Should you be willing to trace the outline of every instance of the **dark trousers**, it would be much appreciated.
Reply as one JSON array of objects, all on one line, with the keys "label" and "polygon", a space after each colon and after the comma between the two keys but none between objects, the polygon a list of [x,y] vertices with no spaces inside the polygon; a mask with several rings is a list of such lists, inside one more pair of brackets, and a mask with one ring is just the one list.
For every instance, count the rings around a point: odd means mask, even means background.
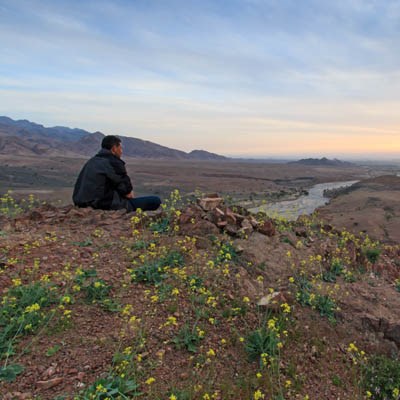
[{"label": "dark trousers", "polygon": [[139,208],[144,211],[150,211],[155,210],[160,206],[161,202],[160,198],[156,196],[144,196],[142,197],[138,197],[130,199],[128,199],[134,211]]}]

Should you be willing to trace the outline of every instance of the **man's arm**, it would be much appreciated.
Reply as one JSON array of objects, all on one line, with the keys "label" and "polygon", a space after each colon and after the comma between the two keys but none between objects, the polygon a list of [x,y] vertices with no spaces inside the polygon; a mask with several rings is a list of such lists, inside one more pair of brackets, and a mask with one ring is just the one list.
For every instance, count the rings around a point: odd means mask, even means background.
[{"label": "man's arm", "polygon": [[133,196],[132,190],[133,189],[130,178],[127,174],[125,166],[123,161],[117,160],[113,160],[108,163],[109,168],[107,168],[106,176],[114,183],[115,189],[121,196],[126,197],[132,193],[132,198]]}]

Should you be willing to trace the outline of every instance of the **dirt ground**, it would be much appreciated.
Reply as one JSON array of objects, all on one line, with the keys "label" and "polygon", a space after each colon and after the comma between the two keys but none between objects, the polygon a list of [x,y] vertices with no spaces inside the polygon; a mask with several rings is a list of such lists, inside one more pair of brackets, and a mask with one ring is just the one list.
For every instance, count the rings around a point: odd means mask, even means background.
[{"label": "dirt ground", "polygon": [[[166,400],[175,393],[182,399],[202,399],[213,396],[217,400],[253,399],[257,390],[269,397],[284,393],[286,399],[364,399],[365,392],[357,385],[361,377],[348,349],[351,342],[368,354],[398,354],[400,297],[393,284],[399,277],[399,247],[382,248],[378,261],[372,265],[362,253],[366,241],[334,230],[333,226],[316,224],[311,220],[281,226],[276,221],[276,233],[269,236],[255,231],[243,238],[231,238],[208,223],[209,214],[200,210],[191,215],[183,208],[177,230],[154,235],[146,222],[139,224],[137,234],[130,214],[61,207],[42,206],[16,218],[2,217],[0,288],[4,297],[10,288],[35,282],[50,282],[63,307],[52,320],[33,333],[19,337],[10,361],[24,366],[24,372],[12,383],[0,383],[0,392],[5,399],[72,399],[89,388],[91,384],[117,367],[114,357],[131,346],[133,361],[128,365],[143,394],[140,398]],[[280,317],[282,307],[291,309],[284,330],[280,332],[282,344],[278,371],[260,367],[259,363],[249,361],[243,341],[267,318]],[[158,259],[173,248],[183,254],[184,266],[172,273],[161,286],[131,281],[132,272],[145,260]],[[335,323],[312,307],[301,306],[296,300],[296,287],[291,278],[303,275],[316,284],[316,294],[328,295],[336,302]],[[118,306],[116,310],[106,309],[102,302],[86,302],[82,283],[75,289],[82,270],[96,270],[98,277],[112,287],[110,297]],[[185,324],[197,326],[205,333],[195,353],[177,347],[174,341]],[[333,257],[339,257],[355,278],[350,280],[339,274],[334,283],[318,279],[321,270],[328,268]],[[259,308],[256,303],[271,290],[281,296],[276,310]],[[201,292],[188,285],[187,276],[199,279]],[[65,309],[71,312],[69,317],[62,317]]]},{"label": "dirt ground", "polygon": [[[305,166],[281,163],[249,162],[238,161],[212,162],[135,159],[126,158],[127,170],[133,182],[136,195],[156,194],[165,197],[174,189],[179,189],[183,194],[192,193],[198,190],[202,192],[217,192],[225,196],[231,196],[235,199],[264,198],[272,193],[289,194],[322,182],[341,181],[366,178],[382,173],[380,168],[364,166],[344,167],[333,167]],[[69,158],[24,157],[0,155],[0,194],[10,189],[23,194],[34,191],[40,198],[56,201],[60,200],[64,204],[68,204],[73,186],[78,174],[86,159],[82,158],[73,159]]]},{"label": "dirt ground", "polygon": [[353,232],[366,232],[373,238],[391,244],[400,243],[400,177],[392,175],[388,176],[386,175],[379,177],[365,180],[344,191],[331,200],[329,204],[319,210],[320,216],[339,228],[344,228]]}]

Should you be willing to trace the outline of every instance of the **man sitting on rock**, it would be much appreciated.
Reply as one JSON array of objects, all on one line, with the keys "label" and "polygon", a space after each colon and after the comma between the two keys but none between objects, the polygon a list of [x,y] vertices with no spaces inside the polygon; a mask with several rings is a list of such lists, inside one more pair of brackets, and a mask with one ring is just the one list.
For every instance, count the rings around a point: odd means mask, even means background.
[{"label": "man sitting on rock", "polygon": [[110,135],[104,137],[101,145],[102,149],[92,158],[85,164],[80,173],[74,188],[73,197],[73,201],[76,206],[83,207],[91,207],[95,209],[112,210],[126,209],[128,211],[134,211],[139,208],[144,211],[149,210],[155,210],[160,206],[161,202],[160,198],[156,196],[134,197],[131,181],[126,171],[125,162],[121,160],[122,150],[121,140],[116,136]]}]

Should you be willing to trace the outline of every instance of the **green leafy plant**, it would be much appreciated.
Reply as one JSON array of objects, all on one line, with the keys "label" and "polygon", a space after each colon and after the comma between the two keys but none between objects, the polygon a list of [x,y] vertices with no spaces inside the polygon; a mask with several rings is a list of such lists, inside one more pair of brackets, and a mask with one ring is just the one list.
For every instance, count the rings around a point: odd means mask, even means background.
[{"label": "green leafy plant", "polygon": [[336,282],[336,278],[341,275],[344,270],[343,266],[341,261],[337,259],[334,259],[331,264],[329,269],[323,273],[322,278],[325,282]]},{"label": "green leafy plant", "polygon": [[200,332],[195,325],[191,328],[187,323],[179,331],[177,336],[172,340],[175,344],[178,349],[186,348],[189,352],[193,352],[193,353],[197,352],[197,347],[202,338],[199,333]]},{"label": "green leafy plant", "polygon": [[168,398],[174,398],[172,397],[173,395],[176,399],[177,400],[189,400],[193,398],[193,397],[189,390],[181,390],[177,389],[171,391]]},{"label": "green leafy plant", "polygon": [[306,305],[311,306],[311,295],[312,285],[310,281],[304,276],[298,276],[295,282],[298,288],[298,290],[296,294],[296,298],[299,303],[304,306]]},{"label": "green leafy plant", "polygon": [[234,262],[238,260],[238,255],[236,250],[232,243],[228,242],[220,244],[220,248],[216,261],[217,264],[229,261],[233,261]]},{"label": "green leafy plant", "polygon": [[121,305],[117,302],[112,299],[108,298],[106,298],[99,301],[100,306],[105,310],[109,312],[119,312],[121,309]]},{"label": "green leafy plant", "polygon": [[164,257],[160,260],[163,266],[178,267],[182,267],[184,264],[184,259],[183,255],[179,252],[175,250],[172,250]]},{"label": "green leafy plant", "polygon": [[88,239],[87,240],[79,242],[74,242],[71,244],[81,247],[87,247],[92,245],[93,244],[92,240]]},{"label": "green leafy plant", "polygon": [[137,282],[143,282],[149,284],[160,285],[162,281],[166,278],[167,275],[163,268],[163,265],[158,260],[150,263],[144,264],[136,269],[131,273],[131,277],[132,281]]},{"label": "green leafy plant", "polygon": [[147,248],[148,246],[148,244],[143,240],[138,240],[130,247],[134,250],[142,250]]},{"label": "green leafy plant", "polygon": [[91,278],[96,278],[97,276],[97,271],[94,269],[90,269],[86,270],[78,270],[80,271],[76,274],[75,281],[78,285],[83,285],[86,281],[87,280]]},{"label": "green leafy plant", "polygon": [[3,298],[1,303],[0,312],[0,356],[8,355],[12,354],[12,349],[13,341],[20,336],[36,331],[41,324],[45,323],[49,317],[49,314],[44,312],[43,309],[56,301],[54,293],[49,286],[42,283],[34,283],[32,284],[15,286],[11,288]]},{"label": "green leafy plant", "polygon": [[48,357],[51,357],[58,352],[61,348],[61,346],[59,345],[55,345],[51,347],[46,351],[45,355]]},{"label": "green leafy plant", "polygon": [[278,344],[280,341],[275,330],[269,329],[264,326],[254,331],[247,335],[245,339],[245,349],[250,361],[255,361],[260,360],[263,354],[267,354],[269,357],[277,355],[278,349]]},{"label": "green leafy plant", "polygon": [[142,282],[156,285],[160,285],[163,280],[168,276],[167,272],[165,271],[165,267],[180,267],[184,265],[184,258],[182,254],[178,252],[173,250],[163,257],[159,259],[144,264],[140,266],[131,273],[131,277],[132,281],[137,282]]},{"label": "green leafy plant", "polygon": [[372,395],[372,399],[376,400],[393,399],[400,399],[400,359],[393,359],[380,355],[371,357],[363,367],[362,375],[364,376],[363,383],[364,389],[369,391]]},{"label": "green leafy plant", "polygon": [[321,316],[326,316],[331,322],[335,321],[335,312],[337,307],[335,301],[327,295],[317,295],[316,297],[315,304],[316,308],[320,313]]},{"label": "green leafy plant", "polygon": [[151,222],[149,226],[149,227],[152,232],[163,233],[169,232],[170,228],[170,223],[169,218],[163,218],[156,221]]},{"label": "green leafy plant", "polygon": [[337,308],[336,302],[330,297],[326,295],[322,295],[318,293],[313,293],[313,286],[310,281],[308,281],[306,277],[300,275],[295,282],[298,288],[296,295],[296,298],[299,303],[304,306],[309,306],[314,308],[319,311],[321,316],[326,316],[331,322],[335,322],[335,312]]},{"label": "green leafy plant", "polygon": [[202,277],[195,275],[191,275],[187,277],[187,281],[192,291],[195,291],[202,287],[204,282]]},{"label": "green leafy plant", "polygon": [[378,260],[381,253],[381,250],[378,248],[368,248],[364,250],[364,253],[368,260],[373,264]]},{"label": "green leafy plant", "polygon": [[24,368],[24,367],[18,364],[11,364],[13,365],[3,366],[5,367],[0,367],[0,381],[13,382],[19,374],[23,372]]},{"label": "green leafy plant", "polygon": [[94,382],[79,398],[83,400],[89,399],[92,400],[115,400],[126,399],[134,397],[138,397],[142,394],[138,391],[139,385],[132,379],[128,379],[117,376],[112,375],[105,378],[99,379]]},{"label": "green leafy plant", "polygon": [[112,287],[103,280],[101,278],[90,283],[90,285],[84,287],[84,290],[86,294],[86,300],[89,302],[100,301],[104,301],[108,295]]}]

